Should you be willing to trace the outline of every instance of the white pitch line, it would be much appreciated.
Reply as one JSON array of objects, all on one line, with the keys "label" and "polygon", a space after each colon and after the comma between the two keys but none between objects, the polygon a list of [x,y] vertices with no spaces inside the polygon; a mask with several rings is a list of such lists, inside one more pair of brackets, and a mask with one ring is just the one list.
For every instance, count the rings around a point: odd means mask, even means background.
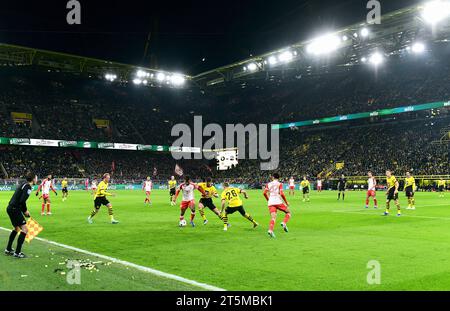
[{"label": "white pitch line", "polygon": [[[74,247],[56,242],[36,237],[35,239],[52,245],[70,250],[109,261],[129,267],[161,277],[178,281],[184,283],[202,288],[207,290],[214,291],[226,291],[225,289],[219,288],[208,284],[202,283],[182,277],[147,267],[139,265],[126,261],[92,252]],[[12,230],[1,227],[0,226],[0,230],[2,230],[10,232]]]}]

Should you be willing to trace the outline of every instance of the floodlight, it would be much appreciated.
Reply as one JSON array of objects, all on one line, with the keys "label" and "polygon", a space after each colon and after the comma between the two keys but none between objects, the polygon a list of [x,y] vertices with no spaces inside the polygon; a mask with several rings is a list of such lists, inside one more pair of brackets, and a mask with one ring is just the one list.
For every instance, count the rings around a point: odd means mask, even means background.
[{"label": "floodlight", "polygon": [[366,57],[362,57],[361,60],[361,62],[366,63],[367,62],[367,58]]},{"label": "floodlight", "polygon": [[142,82],[142,80],[137,78],[136,77],[133,81],[134,84],[136,85],[140,85]]},{"label": "floodlight", "polygon": [[285,51],[281,53],[278,57],[278,58],[280,62],[284,62],[286,63],[292,61],[293,57],[293,53],[290,51]]},{"label": "floodlight", "polygon": [[367,37],[369,34],[369,30],[366,28],[361,29],[361,33],[360,31],[362,37]]},{"label": "floodlight", "polygon": [[156,79],[161,82],[165,80],[166,77],[165,74],[160,72],[160,73],[157,74]]},{"label": "floodlight", "polygon": [[412,51],[417,54],[420,54],[424,52],[425,50],[425,45],[423,43],[417,42],[418,43],[414,43],[412,47]]},{"label": "floodlight", "polygon": [[180,86],[184,84],[185,83],[185,79],[182,75],[178,74],[176,74],[172,76],[171,79],[172,84],[176,86]]},{"label": "floodlight", "polygon": [[251,71],[255,71],[259,68],[258,67],[256,63],[250,63],[247,67],[248,70]]},{"label": "floodlight", "polygon": [[425,21],[433,25],[438,23],[446,18],[450,16],[450,1],[446,0],[437,0],[426,3],[425,6],[424,4],[422,15]]},{"label": "floodlight", "polygon": [[340,38],[334,35],[325,35],[315,40],[307,46],[307,52],[311,54],[318,55],[328,54],[338,49],[341,43]]},{"label": "floodlight", "polygon": [[372,64],[376,66],[380,65],[384,60],[384,58],[382,54],[378,52],[376,52],[370,56],[369,61]]},{"label": "floodlight", "polygon": [[270,65],[276,65],[278,62],[277,58],[274,56],[270,56],[267,60]]}]

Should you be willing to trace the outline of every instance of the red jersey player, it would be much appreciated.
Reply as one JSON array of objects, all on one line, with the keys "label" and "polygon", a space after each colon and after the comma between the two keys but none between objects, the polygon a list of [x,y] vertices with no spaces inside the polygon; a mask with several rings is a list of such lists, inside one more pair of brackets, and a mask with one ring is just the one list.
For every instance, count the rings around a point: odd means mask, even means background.
[{"label": "red jersey player", "polygon": [[[52,179],[52,175],[48,175],[48,177],[42,181],[42,182],[39,186],[36,193],[36,196],[38,196],[40,191],[42,191],[42,200],[43,200],[42,204],[41,215],[52,215],[50,205],[51,203],[49,195],[51,189],[57,196],[57,193],[53,186]],[[45,214],[45,205],[47,205],[47,211]]]},{"label": "red jersey player", "polygon": [[318,192],[322,192],[322,181],[319,177],[317,180],[317,190]]},{"label": "red jersey player", "polygon": [[152,188],[153,188],[153,184],[150,177],[146,177],[148,178],[144,181],[142,189],[143,189],[144,192],[145,190],[146,196],[144,203],[144,204],[149,203],[147,204],[151,205],[151,201],[150,199]]},{"label": "red jersey player", "polygon": [[278,210],[285,213],[285,217],[281,225],[284,231],[288,232],[287,222],[291,219],[291,214],[289,208],[289,204],[287,200],[283,191],[283,184],[278,181],[280,177],[278,173],[274,173],[272,177],[272,182],[267,184],[264,190],[264,196],[268,202],[268,206],[271,216],[270,224],[268,234],[270,237],[275,238],[274,229],[275,224]]},{"label": "red jersey player", "polygon": [[369,171],[368,174],[369,179],[368,180],[368,189],[366,197],[366,204],[365,208],[369,208],[369,200],[372,196],[373,198],[374,204],[374,208],[378,208],[376,196],[376,188],[377,182],[371,171]]},{"label": "red jersey player", "polygon": [[177,198],[181,190],[183,194],[183,199],[180,206],[181,211],[180,216],[180,226],[183,227],[187,224],[184,217],[187,207],[191,209],[190,223],[192,227],[195,227],[194,221],[195,215],[195,205],[194,190],[198,190],[204,195],[206,195],[203,189],[196,184],[190,181],[190,177],[186,176],[185,178],[185,182],[181,184],[178,188],[174,197],[173,202],[176,203]]},{"label": "red jersey player", "polygon": [[295,179],[292,177],[290,177],[289,182],[289,195],[295,195]]}]

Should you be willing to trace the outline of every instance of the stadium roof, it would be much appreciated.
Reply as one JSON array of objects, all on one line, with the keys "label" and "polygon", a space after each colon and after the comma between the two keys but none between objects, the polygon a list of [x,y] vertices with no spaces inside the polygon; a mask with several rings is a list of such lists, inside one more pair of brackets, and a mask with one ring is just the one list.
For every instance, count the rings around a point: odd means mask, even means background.
[{"label": "stadium roof", "polygon": [[[113,74],[117,81],[131,82],[139,78],[139,82],[145,81],[149,86],[155,86],[162,85],[175,86],[171,78],[181,78],[187,81],[187,86],[195,86],[203,89],[222,88],[232,85],[244,85],[252,81],[281,81],[298,77],[341,70],[345,70],[351,66],[360,65],[376,51],[387,57],[401,56],[417,41],[430,45],[449,42],[450,36],[450,24],[448,20],[433,27],[425,21],[422,15],[423,6],[415,5],[383,15],[380,25],[370,25],[365,22],[358,23],[329,33],[325,39],[329,41],[338,38],[340,44],[328,55],[315,55],[308,51],[309,47],[316,42],[317,38],[298,42],[286,47],[192,76],[97,59],[24,47],[6,44],[0,44],[0,65],[7,66],[37,66],[52,71],[90,75],[102,78],[107,74]],[[141,71],[142,77],[135,77]],[[366,33],[362,33],[363,28]]]}]

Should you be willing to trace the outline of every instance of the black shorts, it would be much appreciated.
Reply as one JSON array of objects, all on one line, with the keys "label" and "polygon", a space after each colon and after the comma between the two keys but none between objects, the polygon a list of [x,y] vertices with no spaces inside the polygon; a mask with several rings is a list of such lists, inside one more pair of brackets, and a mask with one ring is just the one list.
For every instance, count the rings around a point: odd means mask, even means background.
[{"label": "black shorts", "polygon": [[103,205],[106,206],[110,203],[106,198],[107,197],[97,197],[94,201],[94,207],[96,208],[100,208],[102,204]]},{"label": "black shorts", "polygon": [[205,207],[208,207],[211,211],[212,209],[212,211],[216,209],[216,207],[213,202],[212,198],[201,198],[199,202],[201,204]]},{"label": "black shorts", "polygon": [[411,198],[414,197],[414,192],[412,186],[408,187],[405,188],[405,193],[407,198]]},{"label": "black shorts", "polygon": [[176,193],[176,189],[175,188],[171,188],[170,191],[170,196],[174,196]]},{"label": "black shorts", "polygon": [[310,192],[309,187],[305,187],[302,189],[303,193],[304,194],[308,194]]},{"label": "black shorts", "polygon": [[246,214],[245,210],[243,206],[239,206],[237,207],[227,207],[226,210],[226,214],[232,214],[238,211],[241,215],[245,215]]},{"label": "black shorts", "polygon": [[444,186],[439,186],[439,192],[444,192]]},{"label": "black shorts", "polygon": [[62,193],[68,193],[68,191],[67,187],[63,187],[65,188],[62,188]]},{"label": "black shorts", "polygon": [[343,187],[339,187],[338,190],[340,192],[345,192],[346,189]]},{"label": "black shorts", "polygon": [[14,227],[20,227],[26,224],[26,221],[24,216],[20,209],[16,208],[8,207],[7,210],[11,223],[13,226]]},{"label": "black shorts", "polygon": [[387,200],[389,201],[394,200],[398,200],[398,194],[399,193],[395,194],[395,187],[393,187],[388,190]]}]

